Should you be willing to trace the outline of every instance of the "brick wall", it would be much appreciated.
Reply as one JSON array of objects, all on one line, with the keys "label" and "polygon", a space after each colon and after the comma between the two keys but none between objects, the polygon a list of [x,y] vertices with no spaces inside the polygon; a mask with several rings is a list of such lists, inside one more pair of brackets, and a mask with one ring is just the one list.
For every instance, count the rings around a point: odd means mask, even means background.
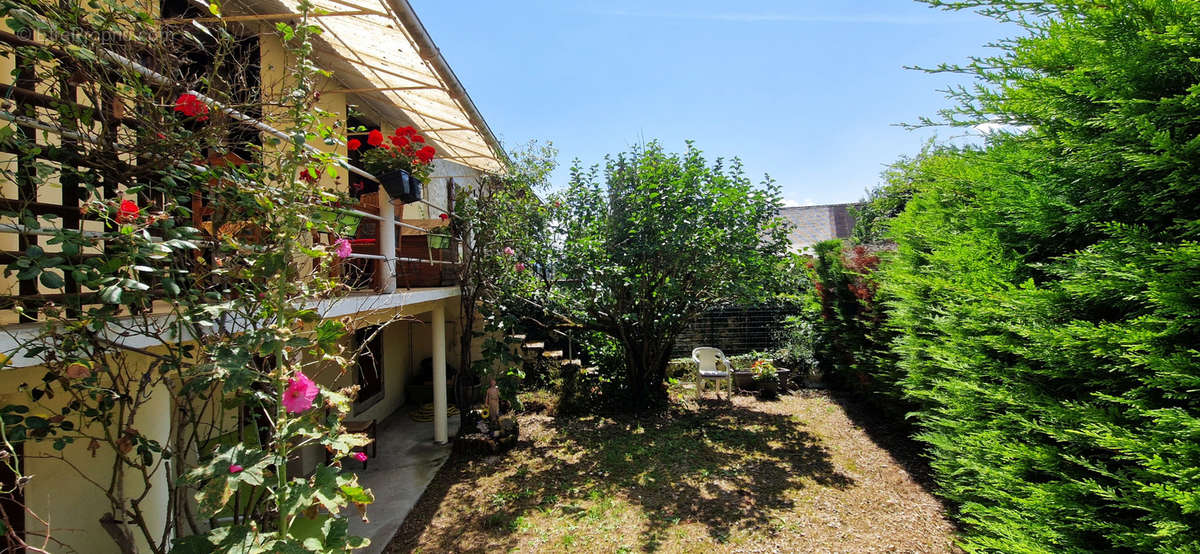
[{"label": "brick wall", "polygon": [[789,221],[792,227],[788,236],[793,251],[802,251],[819,242],[835,238],[849,238],[853,232],[854,218],[849,209],[857,204],[835,204],[829,205],[791,207],[780,209],[780,215]]}]

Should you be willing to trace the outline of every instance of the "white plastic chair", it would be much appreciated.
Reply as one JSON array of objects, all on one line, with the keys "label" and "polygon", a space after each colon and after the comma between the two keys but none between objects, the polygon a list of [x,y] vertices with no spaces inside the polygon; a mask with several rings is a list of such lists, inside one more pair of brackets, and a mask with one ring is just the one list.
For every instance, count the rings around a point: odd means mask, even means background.
[{"label": "white plastic chair", "polygon": [[[727,400],[731,401],[732,395],[732,366],[721,350],[711,347],[698,347],[693,350],[692,359],[697,363],[696,386],[696,398],[700,398],[706,381],[714,381],[718,400],[722,381],[727,382]],[[717,366],[718,361],[725,367],[723,372]]]}]

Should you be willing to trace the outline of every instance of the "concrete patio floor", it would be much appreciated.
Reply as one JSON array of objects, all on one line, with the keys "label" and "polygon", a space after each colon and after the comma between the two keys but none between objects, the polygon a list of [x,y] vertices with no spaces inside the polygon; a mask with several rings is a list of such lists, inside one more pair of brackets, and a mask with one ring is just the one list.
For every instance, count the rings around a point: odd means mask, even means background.
[{"label": "concrete patio floor", "polygon": [[[355,470],[361,484],[372,490],[376,501],[367,508],[368,522],[364,523],[353,507],[344,512],[349,521],[349,530],[352,535],[367,537],[371,540],[370,546],[358,552],[377,554],[387,546],[410,511],[449,456],[452,444],[438,445],[433,442],[434,426],[432,422],[414,422],[409,415],[409,407],[404,406],[380,423],[377,430],[378,454],[368,461],[368,468]],[[459,426],[459,415],[448,417],[449,436],[454,437]],[[362,465],[348,458],[344,466],[352,469]]]}]

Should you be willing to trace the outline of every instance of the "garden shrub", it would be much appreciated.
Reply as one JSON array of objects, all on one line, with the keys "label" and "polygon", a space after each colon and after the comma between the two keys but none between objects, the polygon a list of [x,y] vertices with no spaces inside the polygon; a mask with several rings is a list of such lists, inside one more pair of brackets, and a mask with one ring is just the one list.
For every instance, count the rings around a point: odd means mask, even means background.
[{"label": "garden shrub", "polygon": [[[984,149],[933,153],[915,163],[922,178],[906,209],[887,225],[899,250],[879,275],[899,371],[897,388],[919,406],[915,416],[943,494],[957,504],[967,550],[1009,552],[1200,551],[1200,314],[1200,77],[1200,2],[1137,0],[1097,3],[1056,1],[1029,3],[978,0],[944,4],[978,8],[1026,27],[1029,35],[1001,44],[1001,53],[958,70],[981,78],[983,89],[962,92],[964,121],[977,123],[984,119],[1028,126],[1024,133],[992,136]],[[835,319],[836,347],[853,350],[865,330]],[[818,354],[852,369],[834,350]]]}]

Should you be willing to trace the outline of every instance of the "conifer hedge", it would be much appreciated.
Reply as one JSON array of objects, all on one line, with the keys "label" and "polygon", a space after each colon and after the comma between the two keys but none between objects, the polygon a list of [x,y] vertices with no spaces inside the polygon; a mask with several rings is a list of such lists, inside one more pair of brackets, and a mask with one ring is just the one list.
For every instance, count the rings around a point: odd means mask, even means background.
[{"label": "conifer hedge", "polygon": [[1023,132],[991,138],[985,148],[929,152],[913,164],[919,186],[903,212],[887,224],[896,250],[876,276],[893,336],[887,345],[898,359],[897,368],[879,377],[915,403],[919,438],[926,443],[943,494],[957,504],[967,550],[1003,552],[1200,551],[1200,102],[1200,2],[1194,0],[978,1],[933,4],[984,9],[994,16],[1018,21],[1028,33],[1003,45],[998,55],[958,69],[979,76],[984,87],[963,93],[962,120],[986,118],[1027,127]]}]

